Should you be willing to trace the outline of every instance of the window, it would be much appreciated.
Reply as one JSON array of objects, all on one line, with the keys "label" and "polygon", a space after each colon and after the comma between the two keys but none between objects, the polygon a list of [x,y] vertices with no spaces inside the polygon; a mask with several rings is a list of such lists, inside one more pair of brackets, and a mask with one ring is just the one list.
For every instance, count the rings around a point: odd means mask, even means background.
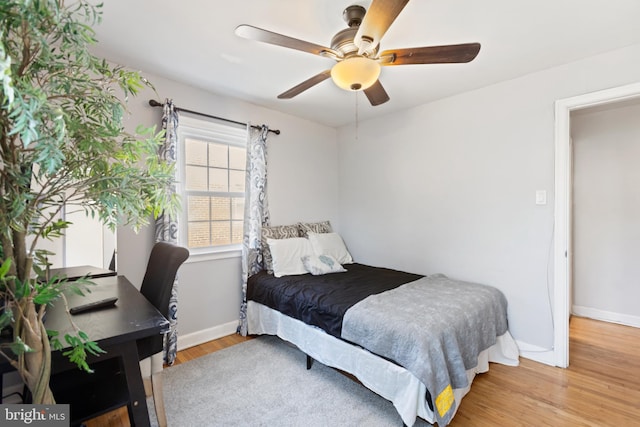
[{"label": "window", "polygon": [[179,122],[178,135],[181,154],[179,166],[182,200],[182,209],[180,221],[181,231],[180,237],[181,243],[196,253],[200,253],[231,249],[237,249],[242,240],[243,228],[247,129],[242,126],[181,115]]}]

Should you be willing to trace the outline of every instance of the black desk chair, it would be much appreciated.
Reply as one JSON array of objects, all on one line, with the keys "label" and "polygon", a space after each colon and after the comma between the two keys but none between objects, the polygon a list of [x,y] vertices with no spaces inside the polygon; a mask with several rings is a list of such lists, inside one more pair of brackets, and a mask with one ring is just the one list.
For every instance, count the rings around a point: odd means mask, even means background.
[{"label": "black desk chair", "polygon": [[[169,303],[176,274],[179,268],[189,256],[189,251],[185,248],[164,242],[158,242],[154,246],[150,255],[145,275],[141,286],[140,291],[165,317],[169,318]],[[163,367],[164,336],[158,335],[138,341],[138,351],[141,370],[147,396],[153,396],[155,410],[158,421],[160,427],[167,425],[163,399],[161,375]]]}]

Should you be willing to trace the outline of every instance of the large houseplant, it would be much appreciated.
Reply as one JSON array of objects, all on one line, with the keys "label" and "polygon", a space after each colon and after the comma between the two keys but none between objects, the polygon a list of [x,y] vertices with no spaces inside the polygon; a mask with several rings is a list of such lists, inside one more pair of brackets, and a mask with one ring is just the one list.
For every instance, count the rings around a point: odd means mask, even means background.
[{"label": "large houseplant", "polygon": [[[152,129],[139,128],[134,136],[125,132],[123,126],[127,98],[149,84],[139,74],[108,63],[94,56],[88,49],[95,41],[92,26],[100,20],[100,9],[82,0],[75,0],[68,5],[62,0],[2,0],[0,4],[0,298],[0,329],[11,332],[9,342],[0,346],[0,356],[10,361],[32,393],[34,403],[55,403],[49,387],[51,352],[62,340],[54,331],[46,331],[42,320],[49,304],[64,303],[63,291],[72,285],[64,281],[35,279],[46,267],[47,252],[39,249],[41,240],[60,237],[69,225],[60,215],[63,206],[76,205],[112,228],[123,222],[139,228],[163,210],[175,211],[178,201],[166,191],[173,179],[172,167],[159,159],[156,153],[161,136]],[[86,352],[101,351],[81,330],[64,338],[72,347],[66,354],[81,367],[87,369]]]}]

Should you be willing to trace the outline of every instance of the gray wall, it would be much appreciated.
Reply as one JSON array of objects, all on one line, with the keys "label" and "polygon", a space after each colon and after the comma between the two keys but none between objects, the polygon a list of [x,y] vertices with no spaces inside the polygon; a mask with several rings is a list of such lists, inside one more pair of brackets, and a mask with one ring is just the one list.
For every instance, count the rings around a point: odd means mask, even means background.
[{"label": "gray wall", "polygon": [[[640,75],[640,44],[528,75],[370,121],[360,122],[357,140],[353,125],[339,129],[340,161],[340,214],[345,239],[357,261],[428,274],[440,272],[455,278],[494,285],[504,292],[509,302],[510,330],[522,348],[533,348],[536,352],[551,351],[553,344],[553,322],[551,317],[553,290],[554,105],[556,100],[636,82]],[[535,205],[535,190],[546,190],[548,204]],[[540,354],[531,352],[530,357],[537,358]]]},{"label": "gray wall", "polygon": [[573,238],[574,248],[573,313],[640,326],[640,263],[637,258],[640,253],[640,168],[637,163],[640,158],[640,105],[621,105],[615,108],[574,113],[571,123],[574,159],[574,190],[573,199],[574,219]]}]

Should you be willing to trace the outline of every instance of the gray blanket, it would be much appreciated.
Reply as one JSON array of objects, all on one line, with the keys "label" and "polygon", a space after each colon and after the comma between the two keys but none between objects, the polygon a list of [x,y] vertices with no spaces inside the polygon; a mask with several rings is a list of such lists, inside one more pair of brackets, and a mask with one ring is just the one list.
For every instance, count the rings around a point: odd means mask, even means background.
[{"label": "gray blanket", "polygon": [[452,280],[440,274],[426,277],[380,294],[369,296],[349,309],[343,319],[342,338],[360,345],[372,352],[397,362],[423,382],[431,394],[435,417],[440,427],[448,424],[455,413],[456,403],[452,390],[468,386],[466,371],[477,366],[477,358],[480,352],[495,344],[496,338],[507,331],[507,300],[500,291],[490,286]]}]

